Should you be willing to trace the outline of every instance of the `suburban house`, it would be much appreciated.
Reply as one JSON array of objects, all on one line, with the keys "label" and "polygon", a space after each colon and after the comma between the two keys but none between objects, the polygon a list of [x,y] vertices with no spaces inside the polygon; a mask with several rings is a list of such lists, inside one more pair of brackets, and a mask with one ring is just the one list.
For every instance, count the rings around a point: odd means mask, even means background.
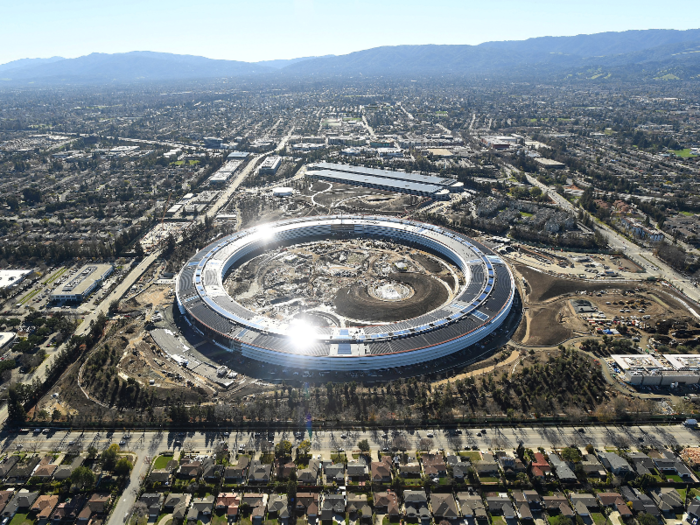
[{"label": "suburban house", "polygon": [[186,516],[186,512],[191,500],[192,496],[191,494],[178,493],[171,493],[166,497],[162,511],[170,513],[173,515],[173,519],[183,520]]},{"label": "suburban house", "polygon": [[424,474],[432,478],[437,477],[444,477],[447,473],[447,467],[442,454],[431,454],[423,454],[421,458]]},{"label": "suburban house", "polygon": [[251,510],[251,518],[252,522],[257,524],[261,523],[264,518],[267,507],[268,498],[268,494],[248,493],[244,493],[242,502],[248,505]]},{"label": "suburban house", "polygon": [[367,480],[367,467],[365,463],[359,462],[352,462],[347,464],[347,472],[348,480],[358,482]]},{"label": "suburban house", "polygon": [[443,520],[445,520],[452,522],[457,520],[460,516],[459,510],[454,496],[450,493],[432,493],[430,499],[430,503],[433,515],[437,523]]},{"label": "suburban house", "polygon": [[43,495],[38,497],[31,507],[31,512],[36,513],[36,520],[48,520],[55,507],[59,504],[59,495]]},{"label": "suburban house", "polygon": [[319,506],[319,493],[298,492],[296,496],[295,513],[300,516],[306,515],[309,519],[313,520],[318,516]]},{"label": "suburban house", "polygon": [[219,493],[215,502],[215,509],[218,511],[225,511],[229,520],[234,520],[237,518],[240,504],[240,497],[235,493],[230,492],[228,493]]},{"label": "suburban house", "polygon": [[334,464],[325,466],[325,474],[327,483],[332,483],[334,482],[340,485],[345,484],[345,465],[341,463]]},{"label": "suburban house", "polygon": [[311,459],[308,466],[297,473],[297,479],[300,484],[309,485],[316,485],[321,464],[319,460],[315,459]]},{"label": "suburban house", "polygon": [[241,455],[238,459],[238,463],[234,466],[227,467],[224,472],[224,478],[226,483],[244,483],[246,479],[250,462],[250,457]]},{"label": "suburban house", "polygon": [[249,474],[249,483],[268,483],[271,478],[271,470],[272,466],[269,464],[263,464],[258,460],[253,460],[250,465]]},{"label": "suburban house", "polygon": [[486,506],[490,514],[495,515],[502,515],[506,520],[511,519],[515,519],[517,515],[511,501],[507,496],[501,495],[496,496],[490,496],[486,497]]},{"label": "suburban house", "polygon": [[626,460],[614,452],[603,452],[598,454],[605,467],[614,474],[623,476],[633,471],[632,469]]},{"label": "suburban house", "polygon": [[278,519],[281,524],[286,524],[289,520],[291,514],[289,508],[288,496],[285,494],[273,494],[269,496],[268,507],[268,514],[271,519]]},{"label": "suburban house", "polygon": [[530,462],[531,473],[533,476],[544,479],[545,478],[552,475],[552,471],[551,466],[542,453],[538,452],[534,454],[534,460]]},{"label": "suburban house", "polygon": [[378,514],[385,514],[391,519],[398,519],[400,516],[400,506],[398,497],[395,492],[389,490],[385,492],[378,492],[374,494],[374,502],[375,512]]},{"label": "suburban house", "polygon": [[321,504],[321,521],[332,521],[334,516],[339,516],[341,522],[345,520],[346,502],[344,494],[327,494],[329,495],[324,495]]},{"label": "suburban house", "polygon": [[86,525],[97,518],[106,514],[111,500],[111,495],[107,494],[93,493],[78,514],[76,521],[76,524],[81,525]]},{"label": "suburban house", "polygon": [[661,512],[652,499],[647,495],[635,488],[624,486],[620,488],[621,494],[624,498],[626,502],[630,504],[634,513],[638,513],[645,512],[658,518],[662,517]]},{"label": "suburban house", "polygon": [[482,499],[480,495],[467,492],[461,492],[457,494],[457,500],[461,508],[462,515],[466,518],[471,518],[480,522],[488,522],[488,516]]},{"label": "suburban house", "polygon": [[201,461],[186,460],[178,469],[177,476],[182,479],[197,479],[201,476],[202,472],[202,465]]},{"label": "suburban house", "polygon": [[421,490],[406,490],[404,493],[404,515],[407,520],[415,521],[420,520],[430,520],[431,516],[425,491]]},{"label": "suburban house", "polygon": [[163,493],[144,493],[138,500],[143,503],[147,506],[148,512],[149,517],[156,517],[159,515],[165,501],[165,497]]},{"label": "suburban house", "polygon": [[597,494],[597,497],[601,507],[609,508],[618,511],[621,517],[624,518],[632,517],[633,514],[620,493],[612,492],[602,492]]},{"label": "suburban house", "polygon": [[11,518],[18,512],[27,512],[32,506],[39,496],[39,492],[31,492],[26,489],[20,489],[5,507],[1,514],[3,518]]},{"label": "suburban house", "polygon": [[371,522],[372,518],[372,508],[370,507],[368,498],[366,494],[348,494],[347,501],[347,512],[352,519],[359,519],[363,522]]},{"label": "suburban house", "polygon": [[383,456],[381,461],[371,462],[371,481],[374,483],[390,483],[392,479],[392,475],[391,462],[389,456]]},{"label": "suburban house", "polygon": [[657,487],[649,489],[649,494],[663,515],[668,516],[682,512],[684,507],[684,503],[678,492],[674,488],[668,487]]}]

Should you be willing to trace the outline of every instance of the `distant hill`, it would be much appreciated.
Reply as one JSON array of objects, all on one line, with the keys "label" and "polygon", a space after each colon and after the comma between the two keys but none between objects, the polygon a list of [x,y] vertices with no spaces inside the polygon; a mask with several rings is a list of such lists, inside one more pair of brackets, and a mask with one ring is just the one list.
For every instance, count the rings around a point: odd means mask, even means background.
[{"label": "distant hill", "polygon": [[460,76],[488,75],[492,78],[520,78],[610,80],[700,80],[700,29],[683,31],[669,30],[632,31],[563,37],[543,37],[520,41],[489,42],[475,46],[463,45],[428,45],[380,47],[338,56],[309,57],[253,63],[225,60],[214,60],[197,56],[147,52],[112,54],[97,53],[73,59],[52,58],[19,60],[0,66],[0,84],[116,84],[269,75],[280,77],[322,78],[351,76],[390,77]]},{"label": "distant hill", "polygon": [[19,68],[0,69],[0,79],[14,83],[30,81],[42,83],[59,84],[86,83],[127,83],[143,81],[160,81],[243,76],[271,72],[272,68],[244,62],[225,60],[215,60],[197,56],[139,51],[129,53],[111,54],[95,53],[73,59],[62,59],[48,62],[44,61]]},{"label": "distant hill", "polygon": [[322,57],[305,57],[290,59],[282,59],[262,61],[256,62],[255,64],[276,69],[281,69],[290,65],[300,62],[314,59],[319,58],[323,58],[332,57],[336,55],[325,55]]}]

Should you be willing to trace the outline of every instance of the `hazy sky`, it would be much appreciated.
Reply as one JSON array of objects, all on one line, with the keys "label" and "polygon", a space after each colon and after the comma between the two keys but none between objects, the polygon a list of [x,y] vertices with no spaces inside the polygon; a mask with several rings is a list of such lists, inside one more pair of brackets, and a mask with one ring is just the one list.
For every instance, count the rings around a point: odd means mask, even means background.
[{"label": "hazy sky", "polygon": [[678,0],[670,4],[652,0],[280,0],[206,0],[120,0],[116,3],[91,0],[0,0],[0,64],[16,59],[54,56],[75,57],[95,52],[111,53],[144,50],[200,55],[213,58],[253,61],[330,54],[341,54],[383,45],[414,44],[474,44],[495,40],[517,40],[540,36],[555,36],[649,28],[687,29],[700,27],[700,0]]}]

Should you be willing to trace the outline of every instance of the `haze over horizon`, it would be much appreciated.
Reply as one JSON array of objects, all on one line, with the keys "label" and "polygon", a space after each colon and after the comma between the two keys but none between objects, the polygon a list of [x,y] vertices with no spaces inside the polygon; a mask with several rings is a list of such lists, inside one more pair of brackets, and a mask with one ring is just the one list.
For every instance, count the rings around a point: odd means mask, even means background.
[{"label": "haze over horizon", "polygon": [[152,0],[148,2],[123,1],[117,10],[106,10],[84,0],[71,0],[58,4],[44,0],[36,0],[4,6],[5,27],[0,37],[0,64],[24,58],[77,57],[94,53],[119,53],[142,50],[201,56],[210,58],[253,62],[333,54],[340,55],[380,46],[434,44],[443,45],[478,44],[489,41],[520,40],[545,36],[561,36],[641,29],[691,29],[700,21],[700,3],[687,1],[677,2],[672,10],[659,10],[658,2],[625,0],[556,2],[552,0],[533,0],[524,10],[519,0],[505,0],[496,7],[481,2],[435,1],[427,10],[424,3],[389,0],[378,4],[363,0],[341,3],[316,0],[271,0],[233,5],[217,0],[203,6],[181,1]]}]

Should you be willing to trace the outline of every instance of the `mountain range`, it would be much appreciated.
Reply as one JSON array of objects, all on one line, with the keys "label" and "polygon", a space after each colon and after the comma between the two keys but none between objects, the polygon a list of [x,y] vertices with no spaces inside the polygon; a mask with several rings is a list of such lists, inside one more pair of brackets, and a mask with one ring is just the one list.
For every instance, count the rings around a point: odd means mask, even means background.
[{"label": "mountain range", "polygon": [[611,80],[700,80],[700,30],[654,30],[613,32],[563,37],[542,37],[519,41],[488,42],[478,45],[406,45],[379,47],[338,56],[307,57],[288,60],[272,60],[253,63],[229,60],[216,60],[198,56],[142,51],[113,54],[96,53],[72,59],[57,57],[42,59],[23,59],[0,65],[0,85],[34,84],[47,85],[90,84],[115,84],[238,77],[277,76],[324,78],[349,76],[386,77],[468,76],[485,75],[504,78],[533,78]]}]

